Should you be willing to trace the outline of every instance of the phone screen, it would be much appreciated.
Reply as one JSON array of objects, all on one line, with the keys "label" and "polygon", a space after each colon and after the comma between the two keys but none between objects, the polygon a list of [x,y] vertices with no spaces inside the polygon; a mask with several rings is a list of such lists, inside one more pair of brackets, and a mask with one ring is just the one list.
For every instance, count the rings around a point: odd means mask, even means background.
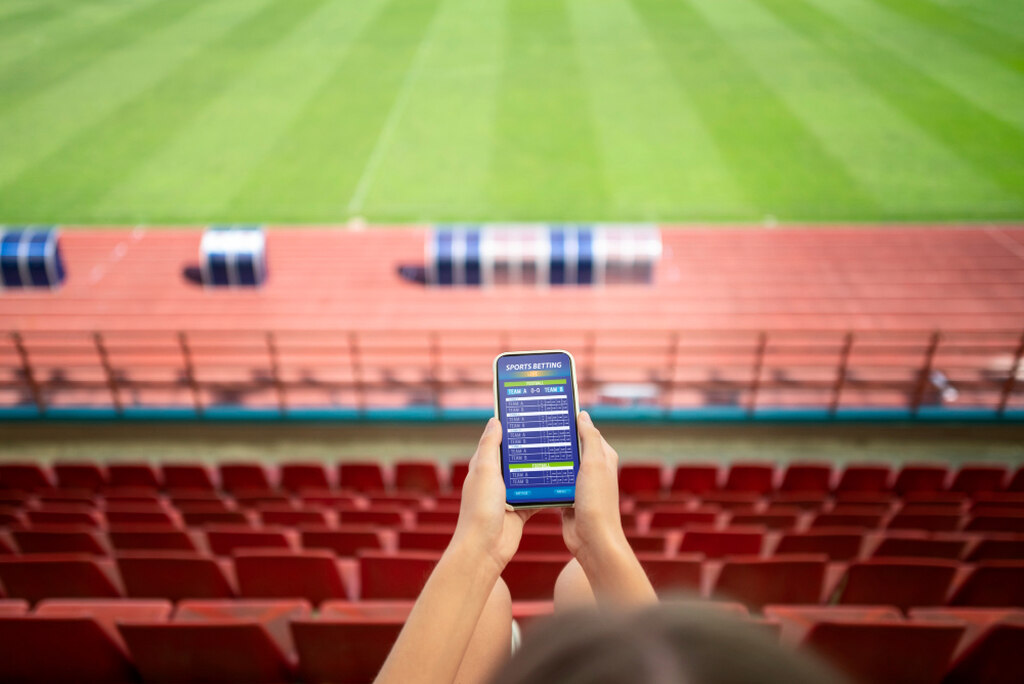
[{"label": "phone screen", "polygon": [[497,413],[503,429],[501,451],[507,503],[514,506],[571,505],[574,501],[576,476],[579,468],[579,451],[576,421],[578,407],[574,366],[571,355],[563,351],[505,353],[496,359],[495,382]]}]

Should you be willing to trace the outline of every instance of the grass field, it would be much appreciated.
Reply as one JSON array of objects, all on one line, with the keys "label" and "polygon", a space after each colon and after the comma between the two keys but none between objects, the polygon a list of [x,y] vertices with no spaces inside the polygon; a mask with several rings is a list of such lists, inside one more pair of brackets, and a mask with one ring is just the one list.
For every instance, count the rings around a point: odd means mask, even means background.
[{"label": "grass field", "polygon": [[0,0],[0,222],[160,223],[226,221],[335,222],[359,215],[374,221],[461,220],[763,220],[955,220],[1024,218],[1024,4],[1018,0]]}]

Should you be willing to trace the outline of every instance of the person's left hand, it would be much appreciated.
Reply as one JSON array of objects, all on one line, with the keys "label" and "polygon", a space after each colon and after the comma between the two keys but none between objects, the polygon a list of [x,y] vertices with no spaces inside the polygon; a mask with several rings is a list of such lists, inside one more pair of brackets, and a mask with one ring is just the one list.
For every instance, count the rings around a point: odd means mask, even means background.
[{"label": "person's left hand", "polygon": [[518,549],[524,525],[535,509],[515,511],[507,510],[505,504],[506,492],[501,470],[500,445],[502,434],[501,425],[497,418],[491,418],[488,422],[474,455],[470,461],[468,473],[463,485],[459,518],[450,547],[467,548],[481,553],[494,561],[499,573]]}]

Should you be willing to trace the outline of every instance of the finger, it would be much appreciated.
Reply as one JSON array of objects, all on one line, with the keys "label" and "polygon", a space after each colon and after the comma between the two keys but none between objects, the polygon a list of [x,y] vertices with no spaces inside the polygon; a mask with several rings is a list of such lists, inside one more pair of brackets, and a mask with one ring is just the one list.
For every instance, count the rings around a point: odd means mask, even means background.
[{"label": "finger", "polygon": [[577,427],[581,442],[581,462],[600,460],[603,451],[602,438],[600,433],[594,425],[590,416],[586,411],[582,411],[578,414],[577,421]]},{"label": "finger", "polygon": [[524,525],[531,517],[541,509],[520,509],[515,511],[515,513],[522,521]]},{"label": "finger", "polygon": [[499,450],[502,434],[502,430],[500,422],[496,417],[491,417],[487,423],[479,441],[477,450],[472,459],[477,465],[492,465],[497,466],[500,461],[500,455]]},{"label": "finger", "polygon": [[601,440],[604,454],[606,458],[613,467],[618,467],[618,455],[616,450],[608,443],[606,439],[602,436]]}]

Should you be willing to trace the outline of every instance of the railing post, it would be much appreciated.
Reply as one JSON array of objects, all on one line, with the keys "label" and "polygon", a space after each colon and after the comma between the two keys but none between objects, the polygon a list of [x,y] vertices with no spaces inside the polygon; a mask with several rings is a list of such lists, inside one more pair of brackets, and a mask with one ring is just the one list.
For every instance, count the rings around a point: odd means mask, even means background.
[{"label": "railing post", "polygon": [[270,366],[272,381],[275,387],[278,399],[279,410],[282,415],[287,415],[288,411],[286,392],[285,387],[280,375],[279,358],[275,335],[271,330],[266,333],[266,341]]},{"label": "railing post", "polygon": [[204,412],[201,398],[199,385],[196,376],[190,348],[185,331],[180,331],[178,334],[179,345],[181,350],[186,379],[192,393],[195,410],[197,415],[201,416]]},{"label": "railing post", "polygon": [[110,361],[108,351],[105,346],[101,333],[97,331],[93,335],[93,340],[102,366],[105,372],[113,406],[119,415],[123,414],[123,405],[119,393],[119,389],[114,371]]},{"label": "railing post", "polygon": [[748,403],[747,412],[748,416],[753,416],[756,409],[757,397],[761,383],[760,379],[762,373],[763,365],[767,342],[767,333],[763,331],[759,334],[755,355],[750,388],[750,395]]},{"label": "railing post", "polygon": [[941,336],[940,331],[935,331],[931,336],[930,341],[925,353],[925,357],[923,363],[911,403],[910,410],[912,416],[916,416],[924,399],[924,396],[930,377],[935,355],[940,342]]},{"label": "railing post", "polygon": [[362,368],[360,354],[360,349],[356,331],[350,331],[348,337],[349,344],[350,362],[352,369],[356,399],[357,410],[362,414],[365,410],[365,393],[362,375]]},{"label": "railing post", "polygon": [[1019,343],[1014,354],[1014,359],[1009,370],[1009,373],[1002,389],[997,409],[997,415],[1001,417],[1004,415],[1006,407],[1015,388],[1017,376],[1022,371],[1022,360],[1024,360],[1024,333],[1022,333]]},{"label": "railing post", "polygon": [[24,377],[37,408],[40,414],[46,413],[46,406],[41,387],[35,377],[34,372],[27,349],[20,333],[16,331],[12,331],[10,335],[20,359]]},{"label": "railing post", "polygon": [[852,331],[848,331],[844,337],[843,345],[841,349],[836,378],[833,388],[832,396],[829,409],[829,415],[834,417],[837,412],[840,401],[841,393],[847,377],[849,359],[853,345],[854,335]]}]

